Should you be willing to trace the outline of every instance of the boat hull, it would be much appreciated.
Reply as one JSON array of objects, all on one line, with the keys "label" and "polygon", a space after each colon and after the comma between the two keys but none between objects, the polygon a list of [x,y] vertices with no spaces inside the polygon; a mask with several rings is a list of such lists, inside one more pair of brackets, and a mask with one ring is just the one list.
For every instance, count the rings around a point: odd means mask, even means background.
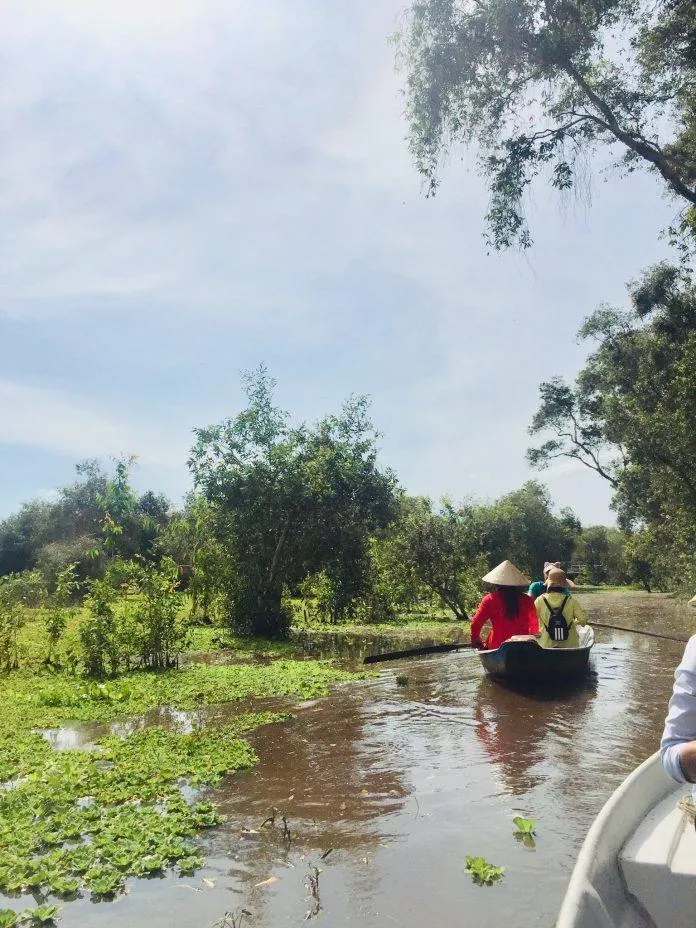
[{"label": "boat hull", "polygon": [[526,641],[508,641],[495,650],[479,652],[479,657],[484,668],[488,674],[496,678],[520,682],[529,681],[552,681],[575,679],[587,673],[592,642],[585,647],[563,649],[542,648],[535,640]]},{"label": "boat hull", "polygon": [[[645,907],[629,887],[626,867],[632,855],[631,850],[642,827],[653,827],[650,817],[662,801],[675,808],[679,799],[689,788],[672,782],[664,772],[657,752],[633,772],[611,796],[593,823],[583,844],[556,924],[556,928],[675,928],[692,927],[696,922],[694,899],[694,877],[690,876],[686,881],[690,902],[685,906],[674,892],[667,901],[668,916],[652,918],[646,909],[669,889],[658,882],[644,894]],[[657,856],[648,841],[642,841],[641,851]]]}]

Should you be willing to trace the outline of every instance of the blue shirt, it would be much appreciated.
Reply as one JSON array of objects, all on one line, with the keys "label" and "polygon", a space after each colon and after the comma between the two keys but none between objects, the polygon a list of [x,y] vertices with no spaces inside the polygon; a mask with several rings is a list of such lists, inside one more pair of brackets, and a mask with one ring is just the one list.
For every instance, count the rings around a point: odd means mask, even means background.
[{"label": "blue shirt", "polygon": [[[547,590],[546,585],[544,581],[535,581],[530,586],[527,593],[535,600],[541,595],[545,594]],[[566,595],[570,595],[570,590],[563,588],[563,593]]]}]

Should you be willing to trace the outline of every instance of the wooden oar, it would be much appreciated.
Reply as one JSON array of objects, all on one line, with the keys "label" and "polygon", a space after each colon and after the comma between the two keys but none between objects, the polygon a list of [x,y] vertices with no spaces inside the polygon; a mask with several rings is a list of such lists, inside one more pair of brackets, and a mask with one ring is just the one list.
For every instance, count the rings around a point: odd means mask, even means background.
[{"label": "wooden oar", "polygon": [[461,649],[470,649],[474,647],[471,643],[449,643],[445,644],[426,646],[405,650],[372,655],[365,657],[363,663],[368,664],[393,660],[415,656],[455,651]]},{"label": "wooden oar", "polygon": [[591,620],[589,624],[593,627],[629,632],[646,636],[664,639],[684,643],[688,642],[688,638],[632,628],[599,623]]}]

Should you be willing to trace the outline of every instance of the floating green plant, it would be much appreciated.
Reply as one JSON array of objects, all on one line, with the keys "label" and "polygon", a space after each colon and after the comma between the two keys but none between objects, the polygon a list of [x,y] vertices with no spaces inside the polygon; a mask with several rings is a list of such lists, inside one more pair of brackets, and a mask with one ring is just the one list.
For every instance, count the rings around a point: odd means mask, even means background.
[{"label": "floating green plant", "polygon": [[480,856],[466,856],[465,869],[471,876],[474,882],[478,885],[485,885],[489,886],[503,879],[504,868],[493,865]]},{"label": "floating green plant", "polygon": [[536,822],[534,818],[528,819],[518,816],[513,819],[513,823],[517,829],[514,833],[515,838],[523,843],[525,847],[533,848],[537,845],[534,839],[536,835],[535,828]]},{"label": "floating green plant", "polygon": [[[0,892],[12,895],[31,893],[67,900],[89,891],[94,899],[111,898],[123,890],[128,877],[146,876],[172,869],[188,875],[204,862],[190,839],[223,820],[210,802],[186,801],[180,789],[184,783],[195,789],[214,785],[226,774],[252,766],[257,758],[251,746],[239,736],[260,725],[288,718],[288,713],[242,714],[224,726],[181,734],[152,727],[123,737],[106,736],[93,751],[55,751],[36,729],[55,728],[68,720],[105,721],[136,715],[160,704],[184,710],[251,697],[284,696],[306,698],[326,694],[329,683],[352,676],[319,661],[278,660],[268,665],[196,666],[159,673],[130,673],[99,684],[59,673],[15,672],[2,676],[3,712],[0,721]],[[32,909],[34,922],[7,910],[2,915],[8,926],[37,922],[44,908]]]}]

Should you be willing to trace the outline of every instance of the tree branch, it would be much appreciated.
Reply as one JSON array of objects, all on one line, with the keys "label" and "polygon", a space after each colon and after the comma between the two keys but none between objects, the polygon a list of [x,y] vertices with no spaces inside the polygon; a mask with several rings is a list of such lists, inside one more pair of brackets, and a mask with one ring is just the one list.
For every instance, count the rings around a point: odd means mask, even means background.
[{"label": "tree branch", "polygon": [[570,60],[560,61],[559,65],[580,88],[592,104],[604,117],[606,127],[616,138],[646,161],[652,163],[676,193],[683,197],[693,204],[696,204],[696,192],[686,185],[672,165],[659,148],[646,140],[622,129],[617,118],[609,105],[601,98],[577,69]]}]

